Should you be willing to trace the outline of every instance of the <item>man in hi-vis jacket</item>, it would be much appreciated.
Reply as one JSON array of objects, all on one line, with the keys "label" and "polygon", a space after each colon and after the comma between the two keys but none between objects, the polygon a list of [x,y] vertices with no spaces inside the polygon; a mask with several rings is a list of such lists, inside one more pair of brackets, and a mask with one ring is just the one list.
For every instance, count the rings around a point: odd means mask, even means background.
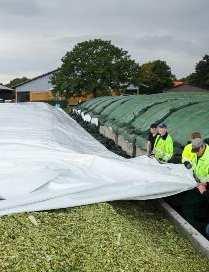
[{"label": "man in hi-vis jacket", "polygon": [[167,127],[166,124],[162,123],[158,125],[158,135],[155,141],[154,148],[154,155],[157,160],[162,163],[168,162],[172,157],[173,155],[173,142],[172,138],[168,133]]}]

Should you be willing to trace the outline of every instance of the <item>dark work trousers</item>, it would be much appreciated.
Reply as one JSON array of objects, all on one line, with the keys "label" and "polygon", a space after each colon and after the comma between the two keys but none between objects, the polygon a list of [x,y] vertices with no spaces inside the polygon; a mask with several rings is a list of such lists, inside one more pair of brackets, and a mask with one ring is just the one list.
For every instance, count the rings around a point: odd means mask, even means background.
[{"label": "dark work trousers", "polygon": [[209,217],[209,205],[207,200],[201,195],[197,189],[193,189],[185,192],[181,194],[181,210],[183,217],[199,231],[204,234],[205,230],[206,223]]}]

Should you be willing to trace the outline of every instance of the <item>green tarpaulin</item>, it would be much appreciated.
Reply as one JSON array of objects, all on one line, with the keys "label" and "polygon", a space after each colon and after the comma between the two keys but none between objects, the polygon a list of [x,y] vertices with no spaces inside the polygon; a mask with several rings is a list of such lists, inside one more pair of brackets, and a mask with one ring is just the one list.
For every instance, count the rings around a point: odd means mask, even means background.
[{"label": "green tarpaulin", "polygon": [[164,93],[152,95],[136,95],[112,97],[100,97],[89,101],[82,104],[80,108],[82,112],[90,114],[93,117],[97,117],[101,124],[112,128],[117,133],[123,136],[127,140],[136,142],[137,147],[144,148],[147,134],[151,123],[165,122],[168,126],[169,132],[173,137],[174,141],[178,147],[183,147],[189,139],[191,133],[195,131],[200,131],[205,139],[209,138],[209,94],[205,93],[174,93]]}]

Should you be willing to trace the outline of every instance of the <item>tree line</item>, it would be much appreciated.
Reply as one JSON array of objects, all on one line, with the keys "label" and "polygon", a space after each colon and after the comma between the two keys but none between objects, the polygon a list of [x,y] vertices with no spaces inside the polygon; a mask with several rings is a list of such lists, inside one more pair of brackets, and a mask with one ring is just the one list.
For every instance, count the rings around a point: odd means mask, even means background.
[{"label": "tree line", "polygon": [[52,82],[55,87],[55,92],[59,91],[60,95],[66,96],[70,96],[74,94],[80,94],[83,92],[90,92],[94,94],[94,96],[109,95],[112,90],[120,91],[122,92],[130,85],[140,88],[140,93],[156,93],[161,91],[166,88],[170,88],[175,77],[171,72],[170,68],[165,61],[159,60],[146,63],[140,66],[135,60],[131,58],[127,51],[112,44],[111,41],[106,41],[99,39],[95,39],[79,43],[62,58],[62,65],[52,77]]},{"label": "tree line", "polygon": [[[166,61],[160,60],[155,60],[141,65],[131,58],[127,51],[112,44],[111,41],[107,41],[99,39],[95,39],[76,44],[72,50],[67,52],[61,60],[62,64],[52,76],[51,81],[54,86],[55,93],[59,93],[59,95],[67,98],[75,94],[79,94],[91,92],[94,96],[109,95],[112,90],[118,90],[123,92],[128,86],[133,85],[139,88],[139,92],[142,93],[148,94],[161,92],[173,86],[173,81],[177,78],[172,73],[170,68]],[[195,66],[195,71],[190,75],[182,80],[192,85],[204,88],[209,89],[209,55],[205,55]],[[9,82],[7,86],[12,87],[25,81],[28,80],[25,76],[21,78],[17,78]]]}]

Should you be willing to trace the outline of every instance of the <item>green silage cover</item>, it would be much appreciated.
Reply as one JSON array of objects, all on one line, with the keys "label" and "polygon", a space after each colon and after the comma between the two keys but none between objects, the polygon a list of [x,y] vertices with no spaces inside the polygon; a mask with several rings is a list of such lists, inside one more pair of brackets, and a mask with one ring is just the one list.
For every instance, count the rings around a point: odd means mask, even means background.
[{"label": "green silage cover", "polygon": [[101,97],[87,102],[83,104],[81,110],[87,112],[93,116],[97,116],[102,124],[113,129],[117,133],[123,136],[127,140],[134,142],[141,148],[145,148],[146,137],[151,123],[165,122],[168,126],[169,132],[172,136],[176,144],[183,147],[187,142],[192,132],[197,131],[201,132],[204,138],[209,138],[209,94],[205,93],[174,93],[164,93],[152,95],[137,95],[113,97]]},{"label": "green silage cover", "polygon": [[98,115],[102,114],[103,111],[112,104],[117,101],[123,99],[122,95],[121,97],[111,97],[110,99],[106,99],[101,102],[102,103],[97,104],[97,106],[93,109],[93,113],[96,115]]},{"label": "green silage cover", "polygon": [[107,101],[111,99],[113,97],[107,96],[109,97],[99,97],[88,101],[82,104],[81,107],[80,107],[83,112],[86,112],[91,113],[97,105],[101,104],[103,101]]},{"label": "green silage cover", "polygon": [[165,123],[168,125],[170,133],[172,134],[176,141],[184,145],[186,144],[192,132],[196,131],[200,132],[203,136],[203,138],[208,139],[209,137],[209,99],[208,101],[195,104],[180,110],[173,113],[165,119]]}]

